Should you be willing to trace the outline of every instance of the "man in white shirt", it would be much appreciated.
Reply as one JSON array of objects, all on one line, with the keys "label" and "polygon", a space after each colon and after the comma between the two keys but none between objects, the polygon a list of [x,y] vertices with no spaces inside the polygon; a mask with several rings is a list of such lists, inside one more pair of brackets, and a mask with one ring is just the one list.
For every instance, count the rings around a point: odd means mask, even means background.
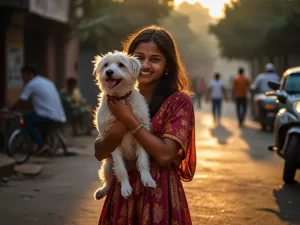
[{"label": "man in white shirt", "polygon": [[25,85],[23,91],[20,96],[19,99],[13,108],[16,109],[22,109],[26,102],[31,102],[34,108],[34,112],[29,112],[23,113],[23,119],[25,128],[32,139],[38,144],[39,148],[38,153],[41,154],[49,148],[44,142],[42,138],[36,129],[41,127],[48,126],[54,123],[64,123],[66,120],[65,114],[62,106],[59,94],[53,82],[46,78],[38,75],[35,66],[27,65],[22,68],[21,72],[23,81]]},{"label": "man in white shirt", "polygon": [[268,85],[268,82],[271,81],[280,83],[280,76],[276,73],[275,72],[275,68],[273,64],[272,63],[268,63],[265,67],[265,72],[257,76],[253,83],[252,82],[251,89],[252,91],[257,94],[260,93],[265,93],[272,90],[270,88]]},{"label": "man in white shirt", "polygon": [[225,86],[223,81],[221,80],[220,79],[220,74],[218,73],[215,74],[215,79],[210,81],[208,88],[207,97],[207,103],[211,98],[212,102],[212,112],[214,120],[214,122],[220,124],[221,116],[222,103],[223,95],[226,101],[227,99],[227,98]]},{"label": "man in white shirt", "polygon": [[258,108],[259,108],[255,102],[256,95],[257,96],[264,94],[269,91],[271,91],[271,89],[268,85],[268,82],[271,81],[280,83],[280,76],[276,73],[275,72],[275,67],[272,63],[268,63],[265,67],[265,72],[258,75],[255,79],[251,85],[251,108],[252,116],[256,117],[257,116]]}]

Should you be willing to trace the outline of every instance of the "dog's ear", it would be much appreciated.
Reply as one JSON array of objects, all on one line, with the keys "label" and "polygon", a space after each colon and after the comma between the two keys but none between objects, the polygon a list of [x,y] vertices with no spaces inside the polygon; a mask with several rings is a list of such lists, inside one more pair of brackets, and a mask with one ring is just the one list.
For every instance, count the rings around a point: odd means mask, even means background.
[{"label": "dog's ear", "polygon": [[92,62],[94,66],[93,67],[93,74],[95,77],[98,73],[99,65],[101,61],[102,57],[100,55],[96,55],[98,56],[95,56],[93,61]]},{"label": "dog's ear", "polygon": [[140,62],[136,57],[132,56],[129,57],[130,61],[130,65],[131,64],[134,75],[138,76],[142,67],[141,63]]}]

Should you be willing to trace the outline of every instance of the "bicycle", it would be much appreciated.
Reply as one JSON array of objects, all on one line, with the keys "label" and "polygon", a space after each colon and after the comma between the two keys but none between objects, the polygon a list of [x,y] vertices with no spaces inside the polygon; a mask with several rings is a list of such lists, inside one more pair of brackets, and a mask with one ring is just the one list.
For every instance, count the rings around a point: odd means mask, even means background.
[{"label": "bicycle", "polygon": [[[36,145],[30,137],[24,127],[24,123],[22,117],[22,115],[18,112],[8,112],[13,116],[19,121],[19,127],[13,131],[10,135],[8,139],[7,153],[10,157],[14,158],[17,164],[21,164],[27,162],[29,159],[36,151],[34,150]],[[48,126],[40,128],[35,128],[38,130],[42,137],[49,146],[51,148],[46,152],[51,156],[55,156],[57,153],[59,148],[62,148],[64,155],[69,155],[69,152],[66,146],[66,141],[63,135],[60,130],[63,124],[58,122]]]}]

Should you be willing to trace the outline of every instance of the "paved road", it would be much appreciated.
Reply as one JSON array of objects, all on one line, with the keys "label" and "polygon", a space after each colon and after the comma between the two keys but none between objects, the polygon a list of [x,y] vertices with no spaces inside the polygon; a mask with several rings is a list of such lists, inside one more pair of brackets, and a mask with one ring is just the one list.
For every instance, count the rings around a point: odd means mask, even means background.
[{"label": "paved road", "polygon": [[[205,110],[196,112],[198,166],[195,178],[192,182],[184,184],[190,207],[194,224],[225,225],[269,225],[300,224],[300,185],[295,185],[291,187],[284,186],[281,179],[283,161],[274,154],[266,150],[266,146],[272,143],[272,134],[261,132],[258,125],[248,120],[245,128],[239,129],[234,119],[234,108],[229,102],[225,107],[224,118],[222,122],[222,126],[214,127],[210,116],[210,105],[204,105]],[[92,196],[93,192],[98,185],[97,176],[98,163],[93,157],[92,145],[94,137],[90,138],[79,138],[71,142],[80,156],[72,157],[60,157],[53,159],[33,160],[37,163],[42,163],[44,168],[43,172],[39,177],[31,178],[14,177],[10,182],[0,188],[0,225],[51,225],[55,224],[64,225],[93,225],[97,223],[103,201],[94,201]],[[300,182],[299,171],[297,178]]]},{"label": "paved road", "polygon": [[[185,184],[188,195],[193,217],[194,224],[210,224],[237,225],[241,224],[258,225],[300,224],[300,185],[296,185],[292,187],[285,187],[281,181],[283,161],[273,153],[266,150],[266,146],[273,143],[273,134],[262,132],[257,124],[251,121],[247,121],[245,127],[240,130],[235,119],[234,107],[231,103],[225,105],[224,114],[224,118],[220,127],[213,127],[212,120],[210,114],[210,106],[204,105],[203,113],[197,112],[197,138],[198,166],[196,176],[191,184]],[[300,180],[299,171],[296,179]]]}]

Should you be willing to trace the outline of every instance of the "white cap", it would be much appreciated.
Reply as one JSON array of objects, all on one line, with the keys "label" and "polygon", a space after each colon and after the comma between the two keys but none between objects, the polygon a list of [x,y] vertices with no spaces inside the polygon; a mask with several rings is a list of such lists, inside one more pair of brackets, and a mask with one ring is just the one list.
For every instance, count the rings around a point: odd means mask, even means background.
[{"label": "white cap", "polygon": [[274,71],[275,70],[275,66],[271,63],[267,63],[269,64],[266,64],[265,69],[267,71]]}]

